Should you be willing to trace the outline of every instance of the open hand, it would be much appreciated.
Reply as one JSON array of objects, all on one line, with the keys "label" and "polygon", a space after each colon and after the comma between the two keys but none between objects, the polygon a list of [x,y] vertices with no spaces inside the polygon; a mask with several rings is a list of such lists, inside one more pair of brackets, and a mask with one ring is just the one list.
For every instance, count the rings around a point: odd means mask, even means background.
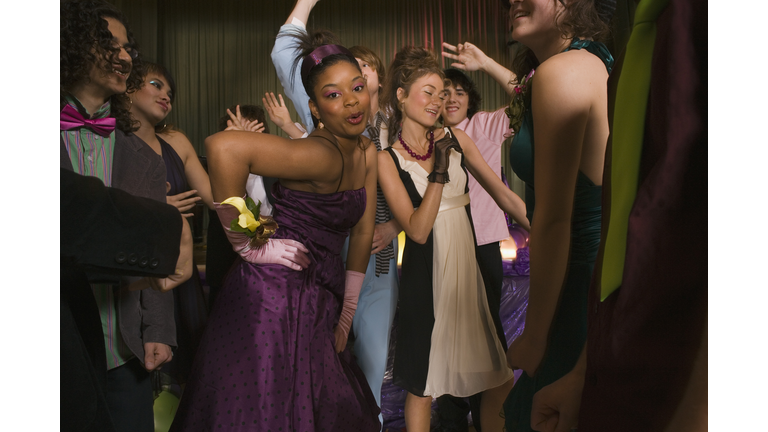
[{"label": "open hand", "polygon": [[398,236],[399,232],[397,224],[394,219],[381,224],[375,224],[372,242],[372,248],[371,255],[378,253],[388,246]]},{"label": "open hand", "polygon": [[191,190],[175,195],[171,195],[166,197],[167,203],[175,207],[181,212],[184,217],[189,217],[193,215],[192,213],[184,213],[193,208],[196,202],[200,201],[202,198],[198,196],[194,196],[197,192],[197,190]]},{"label": "open hand", "polygon": [[483,70],[489,58],[485,53],[473,44],[467,42],[454,46],[444,42],[442,47],[458,54],[453,54],[449,52],[443,51],[441,56],[457,61],[450,66],[467,71]]},{"label": "open hand", "polygon": [[242,117],[239,104],[236,107],[236,113],[232,113],[228,108],[226,113],[231,117],[227,122],[227,127],[224,131],[229,131],[233,130],[238,131],[245,131],[261,133],[264,131],[264,124],[255,119],[250,121]]},{"label": "open hand", "polygon": [[267,92],[262,100],[264,106],[271,121],[281,128],[281,129],[292,123],[291,117],[288,109],[286,106],[282,95],[278,93],[279,103],[273,92]]}]

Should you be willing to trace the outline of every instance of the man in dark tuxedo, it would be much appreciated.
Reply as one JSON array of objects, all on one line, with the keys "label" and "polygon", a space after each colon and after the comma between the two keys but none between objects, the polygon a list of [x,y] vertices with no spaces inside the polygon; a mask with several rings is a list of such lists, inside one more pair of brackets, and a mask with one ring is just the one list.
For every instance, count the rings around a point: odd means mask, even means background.
[{"label": "man in dark tuxedo", "polygon": [[[87,274],[95,271],[133,276],[170,277],[162,280],[152,279],[150,286],[165,290],[173,288],[191,275],[192,236],[188,225],[174,207],[149,199],[136,197],[114,188],[107,188],[96,178],[82,176],[61,168],[60,235],[60,323],[61,429],[69,431],[115,431],[107,405],[105,393],[107,377],[106,355],[98,310]],[[148,255],[156,265],[141,268],[118,258],[127,254]]]},{"label": "man in dark tuxedo", "polygon": [[[141,87],[142,61],[131,33],[122,14],[108,3],[98,0],[73,0],[60,3],[60,49],[61,167],[79,174],[98,177],[106,186],[117,188],[136,196],[145,197],[166,203],[166,171],[161,157],[131,132],[137,128],[129,113],[129,100],[125,93]],[[132,291],[127,288],[134,280],[89,270],[88,276],[101,318],[108,373],[106,397],[110,413],[118,430],[148,432],[154,431],[152,386],[149,372],[170,360],[176,341],[172,294],[153,290]],[[126,263],[137,272],[155,269],[159,264],[148,254],[126,253],[112,257],[121,264]]]}]

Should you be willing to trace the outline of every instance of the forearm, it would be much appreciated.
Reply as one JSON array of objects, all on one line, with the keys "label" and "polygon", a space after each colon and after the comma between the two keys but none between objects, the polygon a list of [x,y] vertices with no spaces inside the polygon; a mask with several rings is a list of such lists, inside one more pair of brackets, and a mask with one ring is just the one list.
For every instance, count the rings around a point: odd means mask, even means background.
[{"label": "forearm", "polygon": [[383,223],[389,226],[392,230],[397,233],[395,236],[399,235],[399,233],[403,231],[403,227],[399,224],[395,218],[393,218],[387,222]]},{"label": "forearm", "polygon": [[516,79],[516,75],[510,70],[498,63],[490,57],[487,57],[487,59],[480,69],[487,74],[499,84],[509,96],[514,96],[514,85],[513,83]]},{"label": "forearm", "polygon": [[541,343],[546,343],[553,318],[558,305],[561,291],[564,284],[567,269],[570,244],[570,223],[568,218],[556,221],[537,221],[533,225],[530,238],[530,286],[528,306],[525,323],[525,332]]},{"label": "forearm", "polygon": [[[289,36],[293,33],[301,32],[306,33],[306,24],[310,13],[316,2],[315,0],[298,0],[297,4],[285,23],[279,30],[271,55],[272,61],[275,67],[276,73],[283,87],[285,95],[292,101],[301,121],[310,133],[314,130],[314,124],[308,106],[309,97],[303,87],[300,72],[300,64],[294,69],[294,62],[301,52],[294,46],[296,41]],[[294,17],[304,25],[298,25],[293,23]]]},{"label": "forearm", "polygon": [[318,0],[298,0],[294,8],[284,24],[291,24],[294,18],[299,20],[306,26],[310,14],[312,10],[316,4]]},{"label": "forearm", "polygon": [[421,244],[425,243],[433,228],[439,209],[443,188],[443,184],[439,183],[429,183],[426,190],[424,197],[420,206],[408,217],[407,221],[402,221],[401,224],[407,235],[413,240]]},{"label": "forearm", "polygon": [[348,252],[346,263],[346,270],[356,271],[361,273],[365,273],[367,268],[370,257],[370,253],[373,235],[373,230],[370,231],[350,234]]},{"label": "forearm", "polygon": [[213,209],[213,195],[212,195],[210,179],[208,175],[197,160],[198,169],[194,170],[194,174],[190,173],[190,169],[186,169],[188,181],[191,188],[197,191],[197,195],[201,198],[203,202],[208,208]]},{"label": "forearm", "polygon": [[520,226],[529,231],[531,230],[530,221],[527,219],[525,202],[514,192],[505,187],[501,197],[496,201],[497,205],[516,221]]},{"label": "forearm", "polygon": [[151,342],[162,343],[171,346],[177,346],[176,335],[176,326],[174,318],[174,306],[173,293],[169,292],[162,292],[151,290],[144,290],[140,292],[141,300],[140,304],[142,319],[142,341],[145,343]]},{"label": "forearm", "polygon": [[305,132],[298,128],[294,122],[288,122],[279,127],[292,139],[299,139],[304,137]]}]

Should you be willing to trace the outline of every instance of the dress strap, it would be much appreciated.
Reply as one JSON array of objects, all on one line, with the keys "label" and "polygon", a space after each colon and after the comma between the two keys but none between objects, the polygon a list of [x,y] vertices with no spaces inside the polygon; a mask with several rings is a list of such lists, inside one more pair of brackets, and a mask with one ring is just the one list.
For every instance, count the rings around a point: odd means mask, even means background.
[{"label": "dress strap", "polygon": [[572,49],[584,49],[596,56],[604,63],[609,74],[611,73],[614,63],[614,59],[610,52],[604,44],[599,42],[574,38],[570,46],[564,51],[568,51]]},{"label": "dress strap", "polygon": [[394,153],[397,151],[390,146],[383,150],[388,152],[392,158],[398,171],[401,181],[405,187],[414,208],[418,208],[420,205],[423,199],[416,188],[410,173],[402,169],[397,155]]},{"label": "dress strap", "polygon": [[341,183],[343,179],[344,171],[344,157],[338,144],[335,142],[324,136],[320,134],[317,134],[316,137],[325,139],[326,140],[332,144],[339,152],[342,160],[342,167],[341,174],[337,188],[335,192],[338,192],[340,188]]}]

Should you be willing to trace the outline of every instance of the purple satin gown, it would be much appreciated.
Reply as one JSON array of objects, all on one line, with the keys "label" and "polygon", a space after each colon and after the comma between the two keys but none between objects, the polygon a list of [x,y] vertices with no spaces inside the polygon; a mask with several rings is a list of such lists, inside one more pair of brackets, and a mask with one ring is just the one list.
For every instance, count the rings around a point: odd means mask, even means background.
[{"label": "purple satin gown", "polygon": [[284,431],[317,432],[325,431],[374,432],[380,430],[377,405],[363,374],[348,349],[339,354],[335,353],[333,328],[337,325],[343,299],[345,272],[340,253],[349,229],[358,222],[365,210],[366,198],[364,189],[326,194],[318,194],[287,189],[278,183],[273,190],[276,201],[274,216],[279,226],[275,237],[298,240],[308,248],[312,264],[304,271],[295,271],[281,265],[253,265],[239,259],[228,275],[212,311],[171,431]]}]

